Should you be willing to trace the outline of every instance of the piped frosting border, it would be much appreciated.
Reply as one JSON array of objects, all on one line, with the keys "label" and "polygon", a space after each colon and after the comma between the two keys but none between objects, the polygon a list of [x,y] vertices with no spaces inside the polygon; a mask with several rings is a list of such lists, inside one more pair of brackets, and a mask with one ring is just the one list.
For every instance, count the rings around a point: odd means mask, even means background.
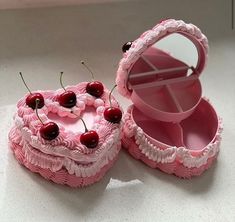
[{"label": "piped frosting border", "polygon": [[[77,85],[66,87],[66,90],[72,90],[77,96],[77,103],[76,107],[72,108],[73,112],[79,116],[84,112],[87,106],[93,106],[96,110],[96,115],[94,121],[93,130],[96,130],[100,137],[99,143],[97,149],[89,149],[82,145],[79,140],[79,137],[82,132],[74,133],[65,129],[59,123],[60,135],[54,141],[46,141],[40,137],[39,130],[41,124],[34,111],[25,104],[25,99],[27,95],[17,103],[17,111],[14,117],[14,126],[9,134],[10,141],[21,146],[24,153],[28,161],[33,164],[44,168],[48,168],[54,172],[59,170],[64,166],[70,174],[76,174],[76,176],[90,176],[94,175],[105,165],[117,155],[121,147],[120,140],[120,135],[122,123],[118,124],[113,124],[106,121],[103,117],[103,113],[106,106],[109,106],[109,92],[106,88],[103,94],[100,98],[96,98],[86,93],[85,89],[88,82],[84,82]],[[38,91],[44,96],[45,102],[45,106],[41,109],[39,111],[40,118],[45,122],[49,121],[47,116],[49,112],[57,114],[60,117],[64,117],[75,118],[76,116],[72,114],[68,108],[61,107],[57,101],[57,96],[64,91],[60,89],[55,91]],[[121,108],[112,95],[112,105]]]},{"label": "piped frosting border", "polygon": [[218,128],[215,136],[213,141],[211,142],[198,153],[198,155],[193,155],[192,151],[185,147],[167,146],[167,148],[163,149],[155,145],[150,142],[142,128],[141,128],[136,124],[131,115],[132,110],[134,106],[130,106],[127,112],[124,117],[124,122],[123,131],[124,135],[128,138],[132,138],[138,146],[140,151],[151,160],[155,161],[157,163],[172,163],[178,161],[186,167],[191,168],[195,167],[198,168],[206,164],[209,158],[216,156],[218,154],[221,140],[221,136],[223,129],[222,120],[220,117],[218,120]]},{"label": "piped frosting border", "polygon": [[150,30],[145,32],[137,39],[133,42],[129,50],[123,54],[123,57],[119,63],[116,79],[117,88],[120,94],[129,99],[131,95],[131,91],[127,88],[127,84],[129,72],[128,72],[134,63],[138,60],[140,56],[149,46],[153,44],[159,40],[167,34],[169,34],[181,31],[189,34],[193,36],[197,41],[201,43],[205,51],[206,61],[207,59],[209,47],[207,37],[203,34],[199,28],[192,24],[188,24],[181,20],[167,19],[158,24]]}]

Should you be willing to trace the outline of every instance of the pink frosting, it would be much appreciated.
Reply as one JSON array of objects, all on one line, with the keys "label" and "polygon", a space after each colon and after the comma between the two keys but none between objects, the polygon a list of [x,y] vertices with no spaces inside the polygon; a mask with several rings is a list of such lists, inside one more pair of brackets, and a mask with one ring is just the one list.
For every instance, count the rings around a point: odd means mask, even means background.
[{"label": "pink frosting", "polygon": [[[129,107],[127,112],[124,117],[124,121],[122,141],[123,146],[133,157],[142,161],[152,168],[158,168],[165,172],[185,178],[189,178],[195,175],[199,175],[210,166],[213,161],[218,155],[221,138],[222,126],[221,121],[215,112],[214,123],[209,126],[218,126],[213,138],[209,143],[202,143],[204,147],[200,146],[196,143],[201,139],[194,143],[197,150],[191,150],[188,144],[182,143],[183,139],[183,128],[179,127],[176,131],[172,125],[171,133],[176,142],[172,145],[163,144],[164,138],[156,134],[149,134],[145,132],[154,131],[158,132],[154,125],[146,124],[141,126],[141,116],[145,116],[162,121],[175,122],[179,122],[192,114],[196,110],[192,109],[186,116],[173,117],[173,112],[167,116],[165,111],[161,116],[161,112],[152,108],[148,102],[140,100],[140,95],[136,93],[137,88],[132,87],[132,83],[129,79],[129,72],[133,71],[134,65],[140,58],[146,49],[150,49],[153,44],[165,37],[171,34],[176,33],[183,35],[194,43],[198,52],[198,62],[195,68],[192,68],[197,77],[201,74],[205,66],[208,55],[208,41],[206,37],[199,28],[192,24],[188,24],[180,20],[168,19],[161,22],[151,29],[143,33],[139,38],[132,42],[131,47],[123,55],[118,68],[116,80],[117,88],[120,94],[132,100],[133,105]],[[138,116],[139,125],[134,120],[132,112],[134,106],[144,113]],[[205,101],[204,103],[208,103],[205,99],[201,99],[195,102],[195,108],[198,107],[200,101]],[[212,105],[210,109],[214,113]],[[166,123],[164,127],[170,127]],[[144,125],[146,131],[142,130]],[[201,97],[199,86],[198,91]],[[159,131],[164,130],[159,127]],[[143,82],[145,80],[143,75]],[[146,94],[148,97],[148,90]],[[153,135],[153,138],[149,135]],[[205,117],[205,122],[207,121]]]},{"label": "pink frosting", "polygon": [[[22,147],[16,144],[11,142],[10,145],[15,155],[15,156],[19,163],[23,165],[31,171],[39,174],[43,177],[48,180],[50,180],[58,184],[61,184],[70,186],[75,188],[76,187],[83,187],[94,183],[100,180],[104,176],[108,169],[112,167],[117,158],[117,156],[101,168],[98,172],[91,176],[79,177],[74,174],[70,174],[66,169],[62,168],[58,171],[54,172],[47,168],[43,168],[34,163],[32,164],[25,155],[26,154],[22,151]],[[57,161],[52,164],[57,164]],[[120,149],[120,145],[119,143],[119,148],[117,149]]]},{"label": "pink frosting", "polygon": [[[156,140],[154,145],[147,135],[136,123],[132,117],[132,113],[133,105],[128,108],[128,110],[124,117],[124,121],[125,123],[122,129],[123,130],[122,143],[123,147],[127,149],[130,154],[135,158],[140,160],[152,168],[158,168],[163,171],[169,174],[174,174],[177,176],[184,178],[190,178],[199,175],[211,166],[212,162],[216,159],[218,154],[221,140],[221,136],[223,128],[221,119],[217,116],[217,128],[215,132],[212,140],[204,147],[195,151],[186,146],[182,147],[173,146],[165,144],[160,141]],[[213,109],[212,105],[210,104],[208,100],[204,98],[203,101],[209,105]]]},{"label": "pink frosting", "polygon": [[[58,137],[51,141],[47,141],[42,138],[39,133],[39,130],[42,125],[36,116],[35,111],[28,107],[25,103],[26,96],[20,100],[17,104],[18,109],[14,118],[15,124],[8,136],[12,144],[17,144],[22,147],[22,152],[25,156],[28,162],[44,169],[48,169],[55,172],[64,168],[71,174],[74,174],[78,177],[84,177],[94,175],[100,171],[108,162],[113,160],[119,152],[120,146],[120,133],[122,123],[118,124],[113,124],[106,121],[103,116],[104,109],[109,106],[109,92],[106,88],[101,98],[96,98],[90,95],[85,92],[86,81],[75,86],[69,86],[65,89],[75,92],[77,96],[77,105],[71,110],[79,116],[84,112],[86,112],[86,107],[93,107],[95,110],[95,114],[92,129],[97,131],[100,139],[97,148],[93,149],[89,149],[80,143],[79,138],[82,132],[72,132],[59,123],[60,133]],[[61,118],[78,118],[72,114],[70,109],[61,107],[57,101],[57,96],[64,91],[60,89],[55,91],[38,91],[43,95],[45,102],[45,106],[37,112],[44,123],[51,121],[47,114],[53,113],[57,115]],[[117,101],[112,96],[113,106],[119,107]]]},{"label": "pink frosting", "polygon": [[128,51],[123,54],[123,58],[120,61],[116,79],[117,88],[120,94],[128,98],[131,96],[131,91],[127,88],[127,84],[128,80],[129,70],[132,66],[139,58],[142,53],[150,46],[164,37],[172,33],[176,33],[177,32],[183,34],[181,35],[186,35],[194,40],[195,44],[199,44],[202,48],[198,49],[203,51],[200,56],[205,56],[205,58],[199,58],[197,70],[201,73],[205,65],[206,59],[207,59],[208,49],[209,48],[208,43],[207,37],[201,32],[199,28],[192,24],[187,24],[181,20],[168,19],[161,22],[151,29],[145,32],[136,40],[132,43],[131,47]]}]

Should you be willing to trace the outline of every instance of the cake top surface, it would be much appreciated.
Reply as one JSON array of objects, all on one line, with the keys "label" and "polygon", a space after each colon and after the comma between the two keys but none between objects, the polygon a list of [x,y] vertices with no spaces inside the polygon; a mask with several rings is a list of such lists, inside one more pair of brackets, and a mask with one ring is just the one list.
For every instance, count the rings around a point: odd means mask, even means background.
[{"label": "cake top surface", "polygon": [[[30,144],[34,148],[38,149],[44,153],[51,155],[68,157],[76,161],[94,162],[107,149],[111,146],[116,137],[119,137],[121,124],[108,122],[103,116],[105,108],[110,106],[109,95],[110,93],[107,88],[104,89],[104,93],[98,98],[91,95],[86,92],[87,82],[83,82],[76,85],[66,87],[66,91],[72,91],[76,94],[77,100],[76,106],[69,108],[59,106],[58,97],[64,90],[60,89],[54,91],[50,90],[46,91],[36,91],[44,96],[45,105],[42,108],[38,109],[38,114],[42,122],[39,119],[34,110],[26,104],[27,93],[22,99],[20,99],[17,104],[17,111],[14,118],[16,127],[20,130],[23,140]],[[99,136],[99,143],[95,149],[90,149],[80,143],[80,136],[84,131],[84,127],[81,122],[80,117],[83,117],[86,122],[90,130],[95,130]],[[59,127],[59,134],[57,138],[49,141],[42,138],[39,132],[43,122],[44,124],[51,121],[55,122]],[[112,95],[111,98],[111,106],[120,108],[118,103]]]}]

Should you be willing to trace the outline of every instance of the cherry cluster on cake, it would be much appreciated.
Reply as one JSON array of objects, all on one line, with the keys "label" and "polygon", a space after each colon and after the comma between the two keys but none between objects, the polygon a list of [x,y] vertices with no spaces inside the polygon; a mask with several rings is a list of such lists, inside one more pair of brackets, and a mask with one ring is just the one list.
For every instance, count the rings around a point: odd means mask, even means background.
[{"label": "cherry cluster on cake", "polygon": [[[38,110],[44,107],[45,103],[44,98],[42,94],[37,92],[32,92],[27,85],[25,81],[21,72],[20,71],[20,76],[26,88],[28,89],[29,93],[25,100],[26,105],[34,110],[35,110],[36,115],[42,125],[39,130],[40,136],[45,140],[51,141],[57,138],[60,132],[59,126],[55,122],[51,121],[44,123],[38,114]],[[87,148],[92,149],[96,148],[99,142],[99,137],[98,133],[94,130],[88,130],[85,121],[71,110],[70,112],[81,120],[85,128],[85,132],[80,135],[80,143],[87,147]],[[77,102],[77,97],[74,91],[66,90],[63,84],[62,77],[64,72],[60,72],[60,84],[64,92],[57,96],[57,100],[60,106],[67,108],[72,108],[76,106]],[[109,100],[110,106],[105,108],[103,115],[104,119],[109,122],[115,124],[121,123],[122,115],[122,111],[117,107],[112,107],[111,95],[116,86],[116,84],[112,89],[109,94]],[[91,73],[92,78],[91,82],[87,83],[86,88],[86,93],[90,94],[96,98],[100,98],[104,92],[104,87],[102,83],[98,81],[94,80],[94,75],[91,69],[86,65],[84,61],[81,61],[81,64],[85,66],[87,70]]]}]

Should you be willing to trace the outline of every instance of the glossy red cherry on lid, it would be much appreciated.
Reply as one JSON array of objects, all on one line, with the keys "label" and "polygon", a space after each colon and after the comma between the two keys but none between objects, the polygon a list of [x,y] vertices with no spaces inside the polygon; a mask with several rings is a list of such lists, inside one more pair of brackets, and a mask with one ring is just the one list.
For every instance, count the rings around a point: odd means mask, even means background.
[{"label": "glossy red cherry on lid", "polygon": [[102,96],[103,92],[104,92],[104,88],[102,83],[98,81],[93,81],[89,83],[88,83],[86,87],[86,92],[93,96],[97,97],[97,98]]},{"label": "glossy red cherry on lid", "polygon": [[88,148],[94,149],[92,148],[94,148],[98,145],[99,139],[99,137],[97,133],[95,132],[97,131],[91,130],[89,131],[84,132],[86,133],[81,134],[80,138],[80,142]]},{"label": "glossy red cherry on lid", "polygon": [[75,106],[77,102],[76,94],[72,91],[65,91],[65,92],[60,95],[59,94],[58,100],[60,105],[67,108],[71,108]]},{"label": "glossy red cherry on lid", "polygon": [[26,101],[26,105],[27,105],[33,109],[35,109],[36,107],[36,99],[38,103],[37,102],[37,109],[39,109],[43,107],[44,105],[44,96],[43,98],[42,94],[38,93],[32,93],[28,86],[27,85],[25,81],[21,72],[19,72],[19,74],[23,83],[28,90],[30,94],[27,96]]},{"label": "glossy red cherry on lid", "polygon": [[126,42],[122,47],[122,52],[124,53],[129,50],[132,44],[132,41],[128,41],[130,42]]},{"label": "glossy red cherry on lid", "polygon": [[104,118],[108,121],[114,123],[119,123],[121,121],[122,117],[122,113],[120,109],[118,108],[112,107],[108,107],[110,108],[106,108],[104,112]]},{"label": "glossy red cherry on lid", "polygon": [[111,96],[113,91],[117,86],[118,85],[114,85],[109,94],[109,97],[110,107],[108,107],[104,110],[104,114],[103,114],[105,119],[110,122],[113,123],[119,123],[121,121],[122,117],[122,111],[117,107],[113,107],[112,104]]},{"label": "glossy red cherry on lid", "polygon": [[93,81],[89,82],[86,87],[86,92],[91,95],[98,98],[99,97],[101,97],[104,91],[104,88],[102,83],[98,81],[94,81],[94,73],[92,71],[86,64],[84,61],[81,61],[81,63],[90,73],[92,77],[92,79]]},{"label": "glossy red cherry on lid", "polygon": [[27,96],[26,100],[26,104],[33,109],[35,109],[36,108],[36,102],[37,98],[39,100],[38,107],[37,107],[39,109],[43,107],[44,105],[44,99],[42,95],[43,94],[37,93],[31,93]]},{"label": "glossy red cherry on lid", "polygon": [[47,122],[49,123],[43,124],[43,125],[40,129],[40,131],[39,131],[42,138],[46,140],[52,140],[56,138],[59,134],[59,128],[57,124],[53,122]]},{"label": "glossy red cherry on lid", "polygon": [[58,101],[60,105],[67,108],[71,108],[75,106],[77,102],[76,94],[72,91],[68,90],[66,90],[63,84],[62,78],[63,74],[63,72],[61,72],[60,75],[60,84],[63,89],[64,89],[64,93],[60,94],[58,97]]}]

